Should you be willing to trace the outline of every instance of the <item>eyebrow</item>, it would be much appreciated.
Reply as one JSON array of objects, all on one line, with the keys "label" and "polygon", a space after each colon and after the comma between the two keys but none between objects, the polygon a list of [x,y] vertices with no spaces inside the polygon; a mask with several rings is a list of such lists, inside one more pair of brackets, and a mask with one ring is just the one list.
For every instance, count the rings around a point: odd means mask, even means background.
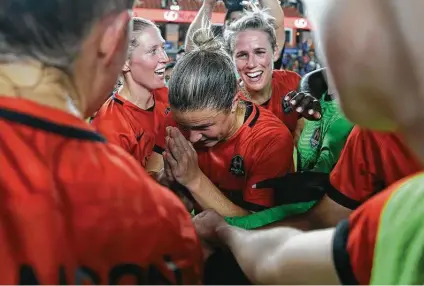
[{"label": "eyebrow", "polygon": [[180,125],[184,128],[192,130],[196,130],[207,129],[205,128],[209,127],[213,125],[213,123],[209,123],[205,124],[188,126],[181,124]]}]

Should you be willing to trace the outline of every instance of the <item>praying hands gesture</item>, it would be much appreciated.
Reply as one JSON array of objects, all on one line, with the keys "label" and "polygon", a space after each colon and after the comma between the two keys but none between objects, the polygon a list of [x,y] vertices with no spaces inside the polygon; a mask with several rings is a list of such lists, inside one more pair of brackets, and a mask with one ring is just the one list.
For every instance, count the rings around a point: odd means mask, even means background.
[{"label": "praying hands gesture", "polygon": [[172,127],[167,127],[166,147],[166,151],[164,155],[165,163],[165,172],[167,177],[176,181],[190,190],[192,190],[194,186],[198,185],[201,178],[202,173],[198,165],[197,152],[189,141],[187,141],[178,128]]}]

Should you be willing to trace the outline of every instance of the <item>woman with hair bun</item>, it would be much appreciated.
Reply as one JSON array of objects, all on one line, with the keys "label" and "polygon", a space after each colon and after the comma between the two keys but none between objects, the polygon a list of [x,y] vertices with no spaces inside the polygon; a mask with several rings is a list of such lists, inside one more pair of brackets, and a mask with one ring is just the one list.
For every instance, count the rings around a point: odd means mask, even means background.
[{"label": "woman with hair bun", "polygon": [[310,120],[318,120],[320,117],[320,110],[319,101],[311,97],[304,98],[300,104],[296,106],[296,113],[291,106],[297,103],[291,104],[286,95],[292,91],[297,90],[301,78],[297,73],[283,70],[273,70],[273,63],[279,56],[279,49],[277,44],[275,28],[275,19],[265,12],[258,9],[252,6],[253,11],[246,11],[244,16],[230,25],[226,30],[224,35],[228,50],[233,58],[242,82],[243,97],[246,98],[272,112],[284,123],[294,135],[297,127],[300,128],[302,122],[300,120],[302,116]]},{"label": "woman with hair bun", "polygon": [[130,31],[130,43],[128,49],[128,57],[122,71],[122,75],[118,82],[117,87],[113,95],[101,108],[92,121],[93,125],[112,143],[117,144],[137,159],[143,167],[152,172],[157,172],[163,161],[162,155],[165,145],[165,118],[167,111],[167,89],[165,85],[165,68],[169,59],[163,47],[164,41],[159,30],[152,21],[135,17],[132,21],[132,31]]},{"label": "woman with hair bun", "polygon": [[293,139],[288,129],[270,112],[249,101],[243,100],[238,96],[238,87],[234,65],[222,43],[215,38],[209,28],[197,30],[193,38],[194,49],[179,60],[174,69],[172,78],[169,82],[169,101],[173,118],[179,128],[167,127],[165,162],[165,173],[168,179],[173,180],[186,187],[198,204],[199,209],[214,209],[224,216],[242,216],[274,206],[274,195],[272,189],[253,190],[252,186],[258,181],[284,175],[293,170]]}]

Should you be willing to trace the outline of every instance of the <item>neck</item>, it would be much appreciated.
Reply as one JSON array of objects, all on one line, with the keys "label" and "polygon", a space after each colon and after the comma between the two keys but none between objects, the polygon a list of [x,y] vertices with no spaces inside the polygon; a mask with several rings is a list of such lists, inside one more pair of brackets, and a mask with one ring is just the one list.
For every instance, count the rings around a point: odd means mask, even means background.
[{"label": "neck", "polygon": [[141,109],[146,110],[150,108],[154,105],[154,101],[153,94],[149,90],[135,82],[131,77],[131,75],[127,75],[129,76],[125,76],[125,82],[122,90],[120,95],[127,100]]},{"label": "neck", "polygon": [[256,91],[252,91],[247,89],[247,91],[252,102],[257,103],[255,104],[261,105],[266,102],[271,98],[272,94],[272,81],[270,81],[262,90]]},{"label": "neck", "polygon": [[235,112],[231,114],[233,118],[232,117],[233,122],[232,126],[230,130],[226,139],[227,140],[231,138],[239,129],[242,125],[243,125],[246,111],[246,108],[244,104],[240,102],[239,101],[237,108]]},{"label": "neck", "polygon": [[12,97],[30,100],[39,104],[62,110],[66,112],[82,118],[85,103],[78,95],[68,75],[61,71],[55,68],[43,66],[40,62],[28,61],[27,62],[5,63],[0,63],[0,96]]}]

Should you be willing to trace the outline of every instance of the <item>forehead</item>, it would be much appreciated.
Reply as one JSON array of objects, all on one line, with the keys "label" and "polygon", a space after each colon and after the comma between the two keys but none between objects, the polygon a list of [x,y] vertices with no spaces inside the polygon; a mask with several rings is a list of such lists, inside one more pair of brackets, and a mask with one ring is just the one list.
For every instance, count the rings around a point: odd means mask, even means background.
[{"label": "forehead", "polygon": [[205,109],[196,111],[180,111],[173,108],[171,108],[174,119],[179,123],[188,126],[193,126],[213,123],[219,118],[223,115],[223,113],[216,110],[209,109]]},{"label": "forehead", "polygon": [[137,37],[138,47],[145,48],[143,49],[148,49],[156,45],[162,45],[164,41],[164,40],[161,35],[159,30],[155,27],[147,27],[139,33]]},{"label": "forehead", "polygon": [[270,45],[271,46],[269,41],[268,36],[265,32],[257,30],[247,30],[242,32],[238,33],[235,39],[235,50],[247,50],[259,48],[270,48]]}]

